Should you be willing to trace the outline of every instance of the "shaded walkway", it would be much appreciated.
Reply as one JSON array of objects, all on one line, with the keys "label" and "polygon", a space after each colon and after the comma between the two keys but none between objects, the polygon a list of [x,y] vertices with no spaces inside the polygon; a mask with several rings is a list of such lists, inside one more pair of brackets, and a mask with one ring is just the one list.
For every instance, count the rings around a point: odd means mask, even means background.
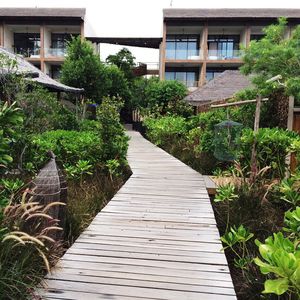
[{"label": "shaded walkway", "polygon": [[132,131],[128,133],[131,137],[128,158],[133,174],[126,183],[109,203],[96,217],[90,225],[61,259],[58,269],[47,280],[48,291],[44,292],[43,299],[117,299],[122,300],[133,299],[220,300],[218,299],[231,300],[236,299],[225,255],[220,252],[221,246],[213,212],[202,175],[188,167],[181,162],[146,140],[138,133]]}]

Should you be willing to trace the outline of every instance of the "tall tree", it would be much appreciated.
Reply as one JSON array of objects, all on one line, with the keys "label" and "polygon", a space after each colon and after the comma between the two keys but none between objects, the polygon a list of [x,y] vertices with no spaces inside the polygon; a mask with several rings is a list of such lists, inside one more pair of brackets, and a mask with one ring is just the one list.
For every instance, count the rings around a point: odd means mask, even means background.
[{"label": "tall tree", "polygon": [[109,55],[106,60],[107,63],[117,65],[121,71],[122,70],[125,76],[128,81],[132,81],[134,77],[133,72],[133,70],[132,70],[135,65],[135,58],[132,54],[127,48],[124,48],[114,55]]},{"label": "tall tree", "polygon": [[86,97],[87,98],[101,104],[103,96],[105,96],[110,83],[105,70],[105,66],[101,63],[99,55],[95,54],[92,44],[78,36],[72,39],[72,40],[68,45],[67,52],[67,56],[63,65],[62,64],[61,81],[65,84],[80,88],[84,88]]},{"label": "tall tree", "polygon": [[[245,75],[253,74],[252,81],[258,89],[261,94],[268,95],[274,91],[283,90],[286,95],[293,95],[300,98],[300,26],[296,27],[288,39],[286,35],[287,31],[287,20],[284,18],[279,18],[278,24],[270,25],[264,29],[265,37],[258,41],[252,41],[249,48],[245,49],[244,64],[241,68],[241,70]],[[266,83],[266,80],[277,75],[281,75],[283,79],[277,82]]]}]

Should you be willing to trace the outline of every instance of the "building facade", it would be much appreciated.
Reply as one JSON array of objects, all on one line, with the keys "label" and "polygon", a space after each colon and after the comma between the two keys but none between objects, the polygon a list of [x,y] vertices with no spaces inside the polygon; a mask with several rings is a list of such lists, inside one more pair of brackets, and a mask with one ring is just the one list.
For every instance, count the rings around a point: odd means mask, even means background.
[{"label": "building facade", "polygon": [[160,46],[160,78],[168,80],[176,79],[186,84],[191,90],[206,83],[216,75],[226,70],[237,70],[242,64],[242,47],[248,47],[251,40],[260,40],[264,35],[262,28],[276,22],[278,18],[282,16],[288,18],[288,25],[286,33],[287,38],[290,35],[293,28],[300,23],[300,9],[165,9],[163,12],[163,37]]},{"label": "building facade", "polygon": [[60,67],[65,58],[67,41],[73,36],[84,36],[84,25],[85,9],[81,8],[0,8],[0,45],[11,52],[21,55],[46,74],[53,78],[59,77]]}]

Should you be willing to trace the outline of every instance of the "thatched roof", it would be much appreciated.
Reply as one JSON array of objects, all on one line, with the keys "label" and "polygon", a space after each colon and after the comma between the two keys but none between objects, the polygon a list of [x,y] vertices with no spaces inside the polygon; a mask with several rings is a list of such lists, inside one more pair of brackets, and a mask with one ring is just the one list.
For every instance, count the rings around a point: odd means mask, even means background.
[{"label": "thatched roof", "polygon": [[56,91],[66,92],[79,94],[83,93],[83,89],[71,87],[63,84],[53,79],[44,73],[36,67],[19,55],[14,54],[2,47],[0,47],[0,54],[3,54],[11,59],[15,59],[17,63],[16,70],[12,70],[6,69],[2,66],[0,66],[0,74],[4,74],[8,72],[15,72],[24,75],[30,81],[38,83],[51,90]]},{"label": "thatched roof", "polygon": [[7,7],[3,7],[1,8],[0,9],[0,16],[7,17],[55,17],[74,18],[78,18],[83,19],[85,15],[86,9],[84,8],[43,8],[33,7],[29,8],[21,7],[15,8]]},{"label": "thatched roof", "polygon": [[275,8],[268,9],[264,8],[260,9],[254,8],[256,9],[242,9],[238,8],[230,9],[177,9],[170,8],[163,10],[163,14],[165,19],[173,19],[177,18],[182,19],[215,19],[219,18],[238,19],[242,18],[253,19],[264,19],[269,18],[274,19],[278,18],[282,16],[289,18],[300,18],[300,9],[290,9],[286,8],[282,9],[273,9]]},{"label": "thatched roof", "polygon": [[232,98],[235,93],[241,90],[251,86],[250,79],[242,74],[237,70],[227,70],[217,76],[206,84],[200,87],[196,90],[183,99],[193,106],[198,106],[210,104],[214,102],[218,102],[224,100]]}]

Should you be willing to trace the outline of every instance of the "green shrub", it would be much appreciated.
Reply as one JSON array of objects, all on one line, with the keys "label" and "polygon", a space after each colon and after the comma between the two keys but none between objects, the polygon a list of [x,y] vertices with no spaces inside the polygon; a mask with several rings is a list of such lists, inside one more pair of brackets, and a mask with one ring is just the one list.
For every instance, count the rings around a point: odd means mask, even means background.
[{"label": "green shrub", "polygon": [[300,266],[300,253],[298,241],[293,242],[289,238],[285,238],[281,232],[274,234],[266,239],[264,244],[256,240],[256,242],[262,259],[258,258],[255,258],[255,262],[260,268],[261,273],[265,275],[272,274],[276,279],[267,279],[265,282],[265,288],[263,293],[272,293],[277,295],[281,295],[287,293],[290,295],[294,294],[300,297],[300,274],[299,270]]},{"label": "green shrub", "polygon": [[187,89],[185,85],[177,81],[159,81],[153,80],[145,87],[145,94],[147,101],[148,107],[151,112],[155,112],[163,115],[167,113],[184,116],[188,116],[192,114],[192,109],[183,99],[187,94]]},{"label": "green shrub", "polygon": [[157,145],[167,145],[171,142],[179,138],[184,136],[187,132],[187,124],[185,118],[178,116],[165,116],[157,119],[153,118],[145,118],[144,124],[147,129],[147,135],[152,142]]},{"label": "green shrub", "polygon": [[78,130],[78,123],[76,117],[72,112],[67,109],[59,102],[54,94],[39,86],[35,86],[28,92],[22,92],[17,95],[17,100],[18,104],[22,109],[25,117],[24,120],[24,128],[27,132],[32,133],[39,133],[50,130],[62,129],[71,130]]},{"label": "green shrub", "polygon": [[61,130],[57,130],[55,131],[48,131],[41,134],[35,135],[32,138],[27,161],[31,162],[38,168],[42,166],[49,158],[47,156],[47,151],[52,150],[60,162],[66,165],[75,165],[80,160],[87,160],[93,165],[103,162],[103,143],[101,137],[98,132],[94,132],[90,131],[84,132]]},{"label": "green shrub", "polygon": [[97,109],[97,118],[100,123],[102,127],[102,131],[101,136],[103,141],[102,152],[103,157],[104,161],[115,159],[119,160],[122,165],[126,164],[126,157],[128,146],[128,137],[125,133],[124,128],[120,122],[120,110],[123,104],[119,99],[115,98],[105,98],[102,102]]},{"label": "green shrub", "polygon": [[86,98],[96,102],[101,102],[103,96],[107,94],[107,87],[111,84],[106,73],[104,64],[100,60],[100,56],[94,53],[92,43],[86,40],[82,40],[80,36],[79,36],[72,39],[67,48],[67,55],[61,70],[61,81],[65,84],[80,88],[84,88],[85,92]]},{"label": "green shrub", "polygon": [[95,120],[91,120],[85,119],[79,123],[79,130],[82,131],[95,131],[100,132],[102,131],[102,127],[100,122]]},{"label": "green shrub", "polygon": [[299,135],[294,132],[276,128],[261,128],[256,135],[254,134],[253,130],[249,129],[245,129],[242,134],[241,139],[241,148],[240,159],[242,166],[247,167],[250,171],[251,151],[255,135],[257,141],[257,156],[258,170],[268,166],[272,167],[268,173],[272,178],[283,178],[285,174],[286,168],[286,157],[289,152],[290,146],[294,140],[300,139]]}]

